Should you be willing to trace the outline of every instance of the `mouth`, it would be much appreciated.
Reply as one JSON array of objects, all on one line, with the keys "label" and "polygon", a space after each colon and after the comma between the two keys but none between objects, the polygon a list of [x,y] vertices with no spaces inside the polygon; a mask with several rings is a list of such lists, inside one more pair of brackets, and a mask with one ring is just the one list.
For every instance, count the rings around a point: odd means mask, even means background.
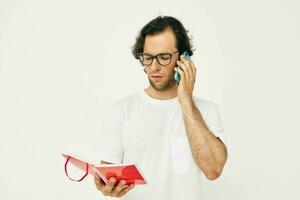
[{"label": "mouth", "polygon": [[151,76],[152,80],[153,80],[157,82],[161,81],[163,77],[164,76],[157,75],[153,75]]}]

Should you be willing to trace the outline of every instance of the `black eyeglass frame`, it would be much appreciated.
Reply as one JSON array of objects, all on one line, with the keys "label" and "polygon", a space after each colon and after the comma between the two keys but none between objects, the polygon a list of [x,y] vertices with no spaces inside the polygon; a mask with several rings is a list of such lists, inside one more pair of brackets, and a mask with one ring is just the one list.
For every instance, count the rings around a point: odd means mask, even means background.
[{"label": "black eyeglass frame", "polygon": [[[137,57],[140,62],[142,65],[143,66],[150,66],[153,62],[154,59],[156,59],[156,60],[160,65],[165,66],[169,65],[171,63],[173,54],[178,53],[180,52],[176,51],[175,52],[167,53],[162,53],[158,54],[155,56],[149,55],[151,54],[143,53],[137,53]],[[168,55],[170,56],[170,60],[168,64],[161,64],[157,58],[158,56],[162,56],[160,55]],[[146,55],[151,57],[151,61],[150,64],[145,65],[140,58],[141,55]]]}]

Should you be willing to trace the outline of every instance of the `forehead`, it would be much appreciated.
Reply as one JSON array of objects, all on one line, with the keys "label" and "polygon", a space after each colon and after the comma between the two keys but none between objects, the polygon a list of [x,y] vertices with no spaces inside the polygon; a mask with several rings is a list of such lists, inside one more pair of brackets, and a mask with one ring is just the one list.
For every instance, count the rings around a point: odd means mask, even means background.
[{"label": "forehead", "polygon": [[176,38],[172,30],[168,29],[166,29],[166,30],[158,34],[152,35],[148,35],[145,37],[144,50],[145,53],[154,54],[156,54],[164,52],[171,52],[176,51]]}]

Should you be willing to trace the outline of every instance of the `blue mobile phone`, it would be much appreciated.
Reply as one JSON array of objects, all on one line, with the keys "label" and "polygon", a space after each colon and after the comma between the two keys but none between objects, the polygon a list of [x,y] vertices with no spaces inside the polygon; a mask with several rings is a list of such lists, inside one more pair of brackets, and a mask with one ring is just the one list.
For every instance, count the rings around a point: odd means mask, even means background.
[{"label": "blue mobile phone", "polygon": [[[174,75],[174,78],[177,82],[179,85],[180,78],[180,74],[176,71]],[[186,59],[190,61],[191,59],[187,51],[186,51],[181,55],[185,56]]]}]

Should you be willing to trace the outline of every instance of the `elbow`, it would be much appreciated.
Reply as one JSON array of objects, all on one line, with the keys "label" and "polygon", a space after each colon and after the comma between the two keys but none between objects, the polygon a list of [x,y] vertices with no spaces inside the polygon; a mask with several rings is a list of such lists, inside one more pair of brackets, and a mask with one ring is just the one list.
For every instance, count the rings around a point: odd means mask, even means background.
[{"label": "elbow", "polygon": [[207,179],[212,181],[215,180],[221,176],[223,169],[224,166],[226,162],[227,158],[227,153],[225,157],[223,161],[222,159],[222,164],[220,164],[212,168],[205,174]]},{"label": "elbow", "polygon": [[223,170],[224,165],[218,165],[220,166],[215,166],[207,168],[204,170],[202,170],[206,178],[211,181],[218,179],[221,175]]},{"label": "elbow", "polygon": [[218,168],[220,169],[213,169],[207,172],[205,175],[208,180],[212,181],[217,179],[221,176],[222,172],[222,168]]},{"label": "elbow", "polygon": [[221,173],[216,171],[212,171],[206,174],[206,178],[211,181],[215,180],[220,177]]}]

